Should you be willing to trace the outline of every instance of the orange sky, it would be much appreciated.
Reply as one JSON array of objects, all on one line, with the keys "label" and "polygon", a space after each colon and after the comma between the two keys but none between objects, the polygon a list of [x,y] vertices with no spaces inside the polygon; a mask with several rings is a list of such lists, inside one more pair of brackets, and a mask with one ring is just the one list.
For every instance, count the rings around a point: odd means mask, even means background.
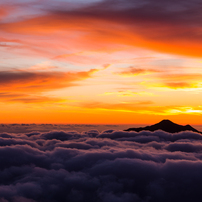
[{"label": "orange sky", "polygon": [[64,0],[36,1],[20,0],[7,2],[3,0],[0,4],[0,99],[1,112],[0,123],[74,123],[119,124],[144,124],[157,122],[166,118],[182,124],[202,124],[202,93],[202,67],[201,12],[196,2],[178,1],[163,2],[159,0],[137,2],[129,0],[115,2],[115,0],[99,0],[77,1]]}]

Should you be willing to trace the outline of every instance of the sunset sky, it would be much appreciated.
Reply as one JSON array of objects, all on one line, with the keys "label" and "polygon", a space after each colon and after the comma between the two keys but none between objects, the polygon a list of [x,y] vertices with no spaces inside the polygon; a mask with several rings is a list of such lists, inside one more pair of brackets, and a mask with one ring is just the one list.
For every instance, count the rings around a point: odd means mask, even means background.
[{"label": "sunset sky", "polygon": [[100,124],[147,124],[156,122],[166,118],[181,124],[202,124],[202,4],[201,0],[172,0],[168,1],[158,0],[16,0],[0,0],[0,7],[0,123],[67,123]]}]

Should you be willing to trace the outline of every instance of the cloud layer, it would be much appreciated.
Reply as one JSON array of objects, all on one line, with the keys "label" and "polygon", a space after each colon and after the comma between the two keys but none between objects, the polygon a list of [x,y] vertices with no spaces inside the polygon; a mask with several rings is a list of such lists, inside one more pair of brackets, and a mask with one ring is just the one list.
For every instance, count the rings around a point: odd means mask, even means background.
[{"label": "cloud layer", "polygon": [[0,190],[0,201],[5,202],[9,201],[14,202],[32,202],[36,201],[43,202],[47,201],[51,202],[60,201],[79,201],[128,202],[137,201],[144,202],[149,201],[153,202],[168,201],[202,201],[200,184],[202,179],[201,168],[202,170],[202,137],[199,133],[187,132],[172,134],[161,131],[152,132],[144,131],[139,133],[110,130],[104,131],[100,133],[96,130],[91,131],[79,133],[77,132],[53,131],[44,133],[36,132],[24,134],[12,134],[4,133],[0,134],[0,177],[1,181]]}]

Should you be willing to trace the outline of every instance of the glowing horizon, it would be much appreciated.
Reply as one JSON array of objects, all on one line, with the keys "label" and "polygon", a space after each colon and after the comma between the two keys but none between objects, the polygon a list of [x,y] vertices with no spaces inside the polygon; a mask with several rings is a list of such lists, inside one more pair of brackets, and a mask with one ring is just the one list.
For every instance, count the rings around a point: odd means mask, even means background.
[{"label": "glowing horizon", "polygon": [[150,124],[158,122],[166,118],[180,124],[202,124],[201,116],[202,112],[202,59],[201,24],[200,20],[201,14],[200,8],[196,3],[180,1],[174,2],[163,2],[158,0],[135,2],[129,0],[123,1],[108,0],[70,1],[66,0],[32,1],[27,0],[7,1],[2,0],[0,4],[0,102],[1,111],[0,123],[35,123],[88,124]]}]

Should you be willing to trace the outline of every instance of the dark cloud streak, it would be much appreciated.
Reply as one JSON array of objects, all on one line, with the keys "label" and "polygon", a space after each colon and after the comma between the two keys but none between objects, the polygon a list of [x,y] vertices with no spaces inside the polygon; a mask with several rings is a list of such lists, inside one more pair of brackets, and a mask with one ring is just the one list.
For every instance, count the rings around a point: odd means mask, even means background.
[{"label": "dark cloud streak", "polygon": [[12,71],[0,71],[0,101],[5,102],[11,102],[32,103],[51,103],[64,102],[65,100],[60,98],[44,96],[42,93],[44,92],[70,87],[79,85],[77,82],[93,77],[92,76],[95,72],[100,71],[97,69],[92,69],[88,71],[72,72],[63,72],[49,71],[45,72],[35,71],[22,71],[18,70]]},{"label": "dark cloud streak", "polygon": [[[88,18],[97,19],[116,22],[125,24],[135,28],[139,28],[140,33],[148,37],[150,36],[152,39],[155,35],[158,37],[166,39],[166,34],[169,39],[176,38],[180,39],[180,37],[186,38],[191,36],[191,40],[201,40],[200,34],[196,32],[198,27],[202,25],[202,18],[201,10],[202,6],[201,2],[197,0],[193,1],[189,0],[185,1],[180,0],[176,1],[163,1],[157,0],[141,1],[141,3],[135,0],[118,0],[120,1],[112,0],[105,0],[83,8],[77,10],[69,11],[64,10],[66,9],[56,10],[51,10],[52,14],[59,18],[63,18],[67,20],[72,18]],[[153,37],[151,31],[149,36],[147,32],[150,28],[162,31],[158,34],[157,32]],[[174,28],[167,33],[163,31],[168,31],[172,27]],[[143,27],[147,24],[148,29]]]}]

